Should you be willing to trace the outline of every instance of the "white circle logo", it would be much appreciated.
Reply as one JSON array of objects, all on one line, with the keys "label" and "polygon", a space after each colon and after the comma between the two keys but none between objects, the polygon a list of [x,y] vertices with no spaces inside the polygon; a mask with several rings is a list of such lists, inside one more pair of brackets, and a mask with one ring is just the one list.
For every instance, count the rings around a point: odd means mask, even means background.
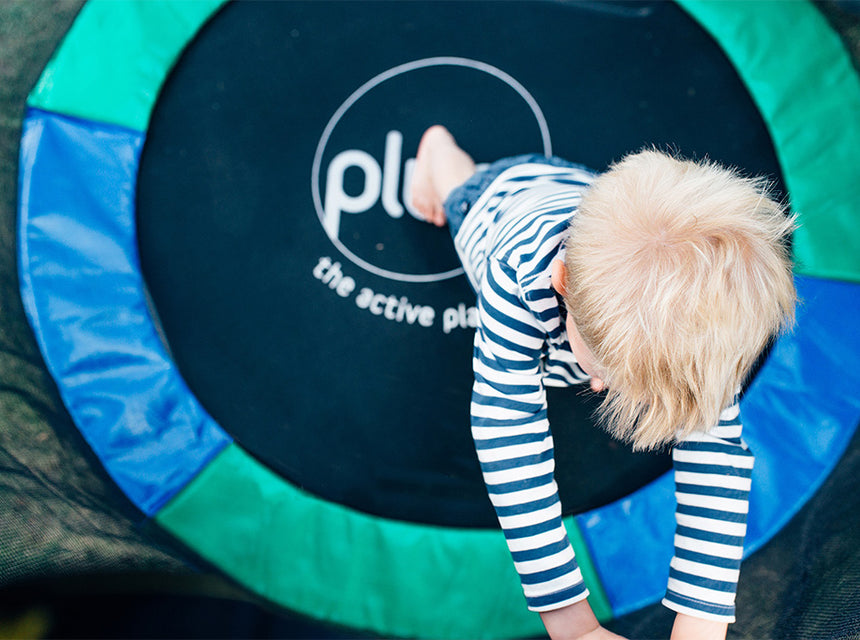
[{"label": "white circle logo", "polygon": [[[475,118],[493,118],[492,110],[513,114],[518,129],[529,129],[534,145],[539,144],[544,155],[552,154],[550,135],[545,118],[536,100],[517,80],[494,66],[467,58],[435,57],[413,61],[394,67],[370,79],[353,92],[331,117],[320,138],[313,161],[311,183],[314,207],[325,232],[343,256],[366,271],[385,278],[405,282],[434,282],[458,276],[463,271],[452,257],[443,265],[434,255],[421,256],[431,226],[410,219],[419,217],[410,204],[410,184],[414,158],[403,159],[404,133],[416,139],[430,123],[450,124],[449,118],[457,119],[458,109],[463,110],[463,99],[455,99],[454,93],[482,93],[476,104]],[[409,243],[402,238],[406,223],[413,224],[411,233],[423,233],[422,240]],[[358,214],[374,213],[376,222],[357,225]],[[399,221],[398,231],[391,231],[392,224]],[[447,90],[452,84],[461,88]]]}]

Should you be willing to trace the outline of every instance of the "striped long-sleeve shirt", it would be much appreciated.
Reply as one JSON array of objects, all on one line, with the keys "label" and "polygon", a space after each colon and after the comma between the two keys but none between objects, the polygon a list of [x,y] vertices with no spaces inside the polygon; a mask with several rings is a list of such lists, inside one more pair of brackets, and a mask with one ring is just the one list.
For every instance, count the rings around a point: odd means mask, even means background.
[{"label": "striped long-sleeve shirt", "polygon": [[[553,441],[547,416],[545,386],[569,386],[589,379],[573,358],[551,281],[551,262],[558,257],[582,194],[595,176],[583,169],[523,163],[503,171],[474,203],[454,240],[469,279],[478,293],[479,324],[475,338],[473,362],[472,432],[487,489],[503,530],[530,609],[544,612],[582,600],[588,595],[561,517],[562,510],[554,477]],[[676,445],[673,454],[677,502],[675,547],[664,604],[674,610],[716,620],[733,621],[735,595],[745,532],[752,457],[742,441],[738,406],[724,410],[719,424],[706,433],[694,434]]]}]

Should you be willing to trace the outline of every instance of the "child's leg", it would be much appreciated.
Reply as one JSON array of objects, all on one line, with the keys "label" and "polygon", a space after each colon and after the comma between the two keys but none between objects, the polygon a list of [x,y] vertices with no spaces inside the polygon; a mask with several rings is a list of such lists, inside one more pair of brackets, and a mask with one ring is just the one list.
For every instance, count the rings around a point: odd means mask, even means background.
[{"label": "child's leg", "polygon": [[434,125],[423,134],[417,153],[412,177],[411,194],[414,208],[424,216],[425,220],[439,226],[444,226],[446,219],[443,203],[452,190],[462,184],[475,173],[475,164],[470,156],[457,145],[452,135],[442,125]]}]

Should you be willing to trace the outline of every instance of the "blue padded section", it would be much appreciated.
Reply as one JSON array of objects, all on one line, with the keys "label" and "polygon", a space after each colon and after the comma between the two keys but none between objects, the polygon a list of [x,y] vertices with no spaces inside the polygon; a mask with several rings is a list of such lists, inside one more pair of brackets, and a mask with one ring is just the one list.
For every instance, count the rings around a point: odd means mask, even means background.
[{"label": "blue padded section", "polygon": [[198,403],[188,389],[164,347],[147,306],[145,288],[139,268],[134,211],[136,173],[144,137],[143,133],[30,109],[24,124],[20,168],[19,267],[23,302],[47,364],[74,421],[108,471],[132,502],[148,515],[153,515],[231,440]]}]

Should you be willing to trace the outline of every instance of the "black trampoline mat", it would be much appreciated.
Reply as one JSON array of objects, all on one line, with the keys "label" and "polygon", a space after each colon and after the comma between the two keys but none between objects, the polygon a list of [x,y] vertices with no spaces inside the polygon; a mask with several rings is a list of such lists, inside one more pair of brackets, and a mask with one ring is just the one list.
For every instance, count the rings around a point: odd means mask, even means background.
[{"label": "black trampoline mat", "polygon": [[[779,180],[779,169],[766,128],[738,77],[714,41],[672,3],[466,2],[435,3],[235,2],[221,10],[190,45],[165,84],[148,130],[139,172],[137,212],[142,269],[173,357],[192,391],[213,417],[249,452],[290,481],[322,498],[387,517],[451,526],[495,526],[469,433],[473,294],[458,265],[448,232],[417,221],[403,205],[403,175],[426,126],[443,122],[479,163],[518,153],[549,151],[600,170],[626,153],[652,144],[693,157],[707,157]],[[557,476],[566,513],[579,512],[624,496],[670,468],[666,454],[633,454],[592,425],[591,415],[599,399],[582,388],[549,391],[549,410],[556,446]]]}]

